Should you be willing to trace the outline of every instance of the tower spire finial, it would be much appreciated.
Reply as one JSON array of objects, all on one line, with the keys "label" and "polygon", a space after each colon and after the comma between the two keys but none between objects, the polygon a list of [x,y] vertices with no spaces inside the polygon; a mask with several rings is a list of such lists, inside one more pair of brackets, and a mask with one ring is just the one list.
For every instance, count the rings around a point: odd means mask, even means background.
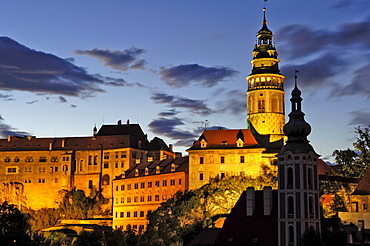
[{"label": "tower spire finial", "polygon": [[295,88],[297,88],[297,73],[300,71],[296,70],[295,71],[295,77],[294,75],[295,83]]}]

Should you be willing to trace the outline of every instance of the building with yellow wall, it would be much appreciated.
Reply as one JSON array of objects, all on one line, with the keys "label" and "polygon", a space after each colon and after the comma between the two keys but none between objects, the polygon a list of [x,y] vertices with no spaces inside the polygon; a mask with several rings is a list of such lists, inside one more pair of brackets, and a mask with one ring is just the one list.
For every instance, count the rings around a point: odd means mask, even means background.
[{"label": "building with yellow wall", "polygon": [[184,191],[189,189],[188,182],[188,157],[181,157],[174,159],[167,159],[137,164],[113,180],[113,195],[114,199],[113,208],[113,229],[125,229],[130,228],[136,231],[145,230],[148,222],[146,218],[148,211],[157,209],[161,203],[173,197],[174,194],[179,191]]},{"label": "building with yellow wall", "polygon": [[91,192],[100,191],[107,199],[112,199],[112,187],[111,180],[136,164],[149,160],[157,160],[167,158],[174,158],[175,154],[160,138],[154,138],[150,143],[138,124],[123,124],[119,121],[117,125],[103,125],[98,132],[95,127],[92,137],[37,138],[32,136],[24,137],[10,136],[6,139],[0,139],[0,198],[15,204],[35,209],[56,207],[60,190],[70,190],[74,187],[84,191],[88,196]]}]

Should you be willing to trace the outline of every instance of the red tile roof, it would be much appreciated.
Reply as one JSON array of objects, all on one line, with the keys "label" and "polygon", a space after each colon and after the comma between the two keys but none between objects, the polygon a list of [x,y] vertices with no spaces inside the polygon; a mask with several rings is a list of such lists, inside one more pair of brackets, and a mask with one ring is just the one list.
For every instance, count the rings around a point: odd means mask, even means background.
[{"label": "red tile roof", "polygon": [[237,140],[240,138],[244,142],[242,148],[262,148],[257,142],[250,131],[251,130],[245,129],[229,129],[225,130],[205,130],[199,138],[188,150],[201,149],[201,142],[203,139],[207,142],[207,146],[203,149],[236,148],[237,148]]},{"label": "red tile roof", "polygon": [[368,168],[359,183],[355,190],[352,194],[353,195],[370,195],[370,168]]}]

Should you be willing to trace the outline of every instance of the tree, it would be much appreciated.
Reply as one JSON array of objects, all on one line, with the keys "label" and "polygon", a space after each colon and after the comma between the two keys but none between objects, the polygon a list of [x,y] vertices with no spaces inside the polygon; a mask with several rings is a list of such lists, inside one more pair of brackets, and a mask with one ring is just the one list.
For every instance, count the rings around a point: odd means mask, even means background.
[{"label": "tree", "polygon": [[361,178],[364,173],[370,164],[370,126],[363,129],[359,127],[356,128],[355,133],[357,133],[356,141],[353,144],[354,149],[340,150],[336,150],[332,153],[335,158],[336,166],[333,167],[332,170],[335,174],[344,176],[349,177]]}]

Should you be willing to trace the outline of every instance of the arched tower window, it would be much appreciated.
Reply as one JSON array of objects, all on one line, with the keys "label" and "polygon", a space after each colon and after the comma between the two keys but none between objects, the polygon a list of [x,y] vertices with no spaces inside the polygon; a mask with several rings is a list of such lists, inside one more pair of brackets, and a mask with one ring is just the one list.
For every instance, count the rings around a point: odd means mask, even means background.
[{"label": "arched tower window", "polygon": [[314,216],[315,211],[314,206],[314,200],[312,196],[310,196],[309,199],[309,214],[310,216]]},{"label": "arched tower window", "polygon": [[294,215],[294,198],[291,196],[289,196],[288,199],[288,212],[287,210],[288,215]]},{"label": "arched tower window", "polygon": [[265,101],[263,97],[261,97],[260,99],[259,97],[258,104],[258,112],[260,113],[264,113],[265,111]]},{"label": "arched tower window", "polygon": [[110,176],[108,174],[104,174],[106,175],[103,175],[102,180],[103,185],[109,185],[110,181]]},{"label": "arched tower window", "polygon": [[289,189],[293,189],[293,169],[290,167],[288,167],[287,170],[287,188]]}]

